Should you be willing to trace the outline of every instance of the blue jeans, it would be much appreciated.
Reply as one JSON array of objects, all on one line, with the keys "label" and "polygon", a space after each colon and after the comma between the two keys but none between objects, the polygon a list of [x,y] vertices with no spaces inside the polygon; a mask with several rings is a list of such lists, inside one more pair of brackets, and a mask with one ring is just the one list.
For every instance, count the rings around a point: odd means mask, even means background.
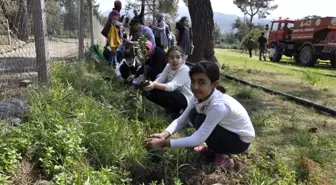
[{"label": "blue jeans", "polygon": [[108,66],[112,66],[112,67],[116,66],[117,60],[116,52],[110,52],[108,63]]},{"label": "blue jeans", "polygon": [[123,58],[125,47],[124,45],[120,45],[115,52],[110,52],[108,63],[108,66],[112,66],[112,67],[116,66],[116,64],[121,62]]},{"label": "blue jeans", "polygon": [[119,63],[124,59],[125,45],[120,45],[117,49],[117,62]]}]

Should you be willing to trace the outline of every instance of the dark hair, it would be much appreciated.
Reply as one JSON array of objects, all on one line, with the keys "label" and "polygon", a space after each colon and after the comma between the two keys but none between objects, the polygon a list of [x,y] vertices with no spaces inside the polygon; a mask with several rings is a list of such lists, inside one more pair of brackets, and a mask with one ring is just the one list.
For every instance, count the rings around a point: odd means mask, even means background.
[{"label": "dark hair", "polygon": [[128,16],[124,15],[121,17],[121,22],[123,22],[127,25],[128,23],[129,25],[130,19]]},{"label": "dark hair", "polygon": [[[200,73],[204,73],[210,80],[213,83],[219,80],[220,74],[220,70],[218,66],[214,63],[212,62],[205,61],[198,63],[191,68],[189,72],[190,78],[195,74]],[[219,85],[215,88],[223,93],[227,92],[226,91],[225,88],[222,86]]]},{"label": "dark hair", "polygon": [[185,54],[183,50],[180,46],[175,45],[175,46],[170,47],[167,52],[167,56],[169,56],[170,53],[174,51],[176,51],[180,52],[183,57]]},{"label": "dark hair", "polygon": [[127,58],[134,58],[134,56],[135,56],[132,48],[128,48],[130,49],[126,49],[124,52],[124,56],[125,60]]},{"label": "dark hair", "polygon": [[166,23],[168,26],[169,31],[171,31],[171,24],[170,23]]},{"label": "dark hair", "polygon": [[120,12],[121,8],[122,10],[122,5],[121,1],[117,0],[114,2],[114,9]]},{"label": "dark hair", "polygon": [[183,18],[182,16],[179,22],[181,23],[185,21],[185,20],[189,18],[187,16],[183,16]]},{"label": "dark hair", "polygon": [[176,27],[177,30],[181,31],[184,27],[183,22],[189,17],[186,16],[182,16],[184,17],[180,17],[182,18],[177,22],[175,27]]},{"label": "dark hair", "polygon": [[130,22],[130,26],[131,26],[135,25],[140,24],[140,20],[136,18],[133,18]]}]

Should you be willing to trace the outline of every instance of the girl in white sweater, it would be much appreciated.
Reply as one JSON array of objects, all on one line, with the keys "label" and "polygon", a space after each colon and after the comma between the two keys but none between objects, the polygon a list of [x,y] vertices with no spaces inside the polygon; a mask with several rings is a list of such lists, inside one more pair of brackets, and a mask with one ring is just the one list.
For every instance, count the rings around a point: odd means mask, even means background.
[{"label": "girl in white sweater", "polygon": [[[191,84],[191,88],[194,96],[189,103],[187,108],[179,118],[175,120],[161,133],[151,135],[146,141],[146,145],[151,148],[156,148],[169,147],[173,148],[186,147],[195,147],[194,150],[214,157],[213,167],[233,168],[234,164],[230,154],[239,154],[245,152],[255,137],[255,131],[248,114],[244,107],[240,103],[230,96],[225,93],[225,88],[218,86],[220,73],[217,65],[210,62],[202,62],[197,64],[190,70]],[[168,139],[171,135],[179,130],[185,125],[188,119],[197,130],[190,136],[177,139]],[[201,145],[205,142],[207,146]]]},{"label": "girl in white sweater", "polygon": [[191,99],[193,95],[191,91],[190,86],[191,81],[189,75],[189,67],[185,65],[184,58],[183,50],[178,46],[174,46],[169,49],[167,53],[168,57],[168,63],[158,78],[153,82],[149,82],[151,83],[142,90],[149,92],[146,96],[147,99],[159,105],[164,108],[168,111],[174,113],[175,118],[181,115],[186,108],[190,99]]}]

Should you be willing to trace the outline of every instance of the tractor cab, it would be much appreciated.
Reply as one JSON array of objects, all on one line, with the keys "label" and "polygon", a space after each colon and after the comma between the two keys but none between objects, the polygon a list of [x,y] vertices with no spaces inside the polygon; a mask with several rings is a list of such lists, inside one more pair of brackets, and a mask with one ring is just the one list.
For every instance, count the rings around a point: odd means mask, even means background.
[{"label": "tractor cab", "polygon": [[292,20],[284,19],[286,20],[281,20],[281,17],[279,20],[275,21],[274,20],[271,24],[270,30],[268,25],[267,24],[265,29],[267,33],[268,31],[268,42],[267,47],[269,48],[271,43],[279,41],[287,41],[291,40],[291,35],[293,31],[294,25],[294,21]]}]

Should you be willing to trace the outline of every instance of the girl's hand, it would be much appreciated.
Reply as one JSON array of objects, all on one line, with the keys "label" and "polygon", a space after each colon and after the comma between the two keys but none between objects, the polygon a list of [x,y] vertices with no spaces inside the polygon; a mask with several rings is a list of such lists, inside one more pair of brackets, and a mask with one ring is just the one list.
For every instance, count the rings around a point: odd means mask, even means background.
[{"label": "girl's hand", "polygon": [[160,133],[155,133],[157,134],[153,134],[149,136],[149,138],[153,138],[162,139],[166,139],[164,135]]},{"label": "girl's hand", "polygon": [[148,138],[147,140],[146,138],[146,142],[145,146],[149,148],[156,149],[167,147],[169,144],[169,140],[164,139],[152,138]]},{"label": "girl's hand", "polygon": [[170,133],[166,131],[161,132],[163,133],[156,133],[149,136],[149,138],[166,139],[170,136]]},{"label": "girl's hand", "polygon": [[155,82],[150,81],[149,83],[151,83],[149,85],[143,88],[143,90],[148,91],[149,91],[153,90],[155,86]]},{"label": "girl's hand", "polygon": [[128,82],[130,83],[135,77],[135,75],[130,75],[127,79]]}]

